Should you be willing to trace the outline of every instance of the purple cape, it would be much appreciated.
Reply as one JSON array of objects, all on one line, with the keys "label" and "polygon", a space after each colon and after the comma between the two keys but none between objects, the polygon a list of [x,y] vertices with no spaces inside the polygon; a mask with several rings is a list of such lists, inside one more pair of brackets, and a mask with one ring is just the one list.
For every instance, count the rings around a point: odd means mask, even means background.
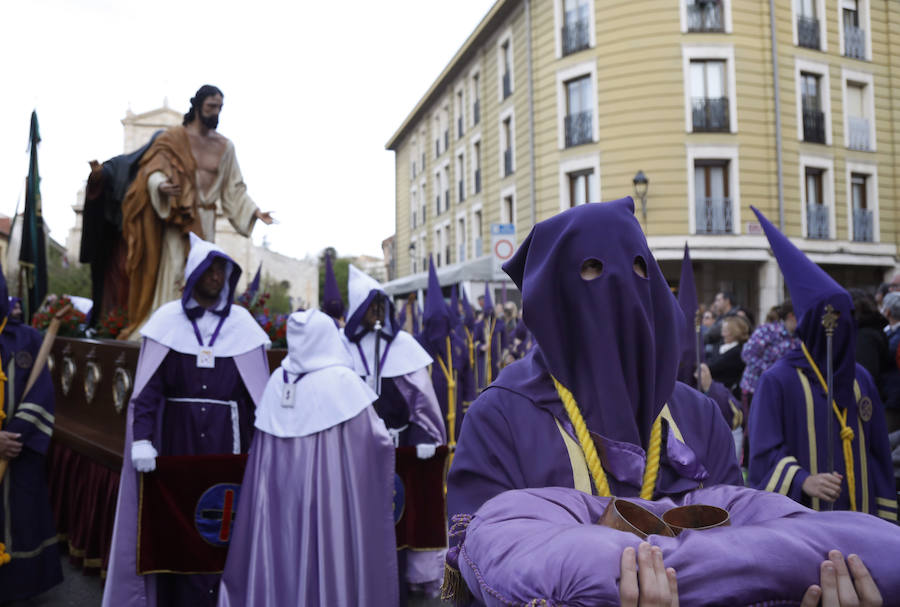
[{"label": "purple cape", "polygon": [[[126,422],[126,440],[123,452],[123,465],[120,483],[109,566],[102,602],[104,607],[155,607],[157,603],[157,587],[155,575],[138,576],[136,562],[138,498],[138,474],[132,465],[131,454],[133,435],[135,397],[140,395],[170,351],[169,349],[151,340],[144,338],[142,345],[132,393],[133,397],[129,404]],[[268,365],[264,349],[260,347],[233,358],[245,388],[255,404],[259,402],[268,378]]]},{"label": "purple cape", "polygon": [[[808,586],[819,583],[819,566],[831,548],[858,555],[865,561],[887,605],[900,605],[900,577],[896,572],[896,558],[900,551],[900,528],[863,514],[846,512],[815,513],[780,495],[736,487],[721,486],[695,490],[676,500],[664,499],[652,502],[632,500],[659,515],[672,507],[684,504],[720,505],[729,512],[731,526],[699,531],[686,530],[675,538],[651,535],[647,541],[662,548],[666,566],[677,570],[680,605],[798,604]],[[494,606],[534,604],[610,606],[619,605],[618,583],[620,555],[627,546],[637,547],[640,541],[636,535],[596,525],[610,499],[592,496],[570,489],[548,488],[535,490],[507,492],[486,503],[467,524],[462,521],[454,530],[462,540],[458,569],[477,603]]]},{"label": "purple cape", "polygon": [[397,554],[393,522],[394,450],[390,439],[371,407],[349,420],[309,436],[283,439],[257,430],[249,456],[226,567],[221,582],[218,606],[223,607],[282,605],[333,605],[389,607],[398,603]]}]

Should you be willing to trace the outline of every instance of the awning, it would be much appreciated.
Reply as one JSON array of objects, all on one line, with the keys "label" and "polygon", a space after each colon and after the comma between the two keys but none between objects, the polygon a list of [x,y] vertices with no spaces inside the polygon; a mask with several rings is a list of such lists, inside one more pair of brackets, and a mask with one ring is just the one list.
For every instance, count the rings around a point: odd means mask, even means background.
[{"label": "awning", "polygon": [[[487,255],[468,261],[437,268],[437,274],[441,286],[456,284],[468,281],[512,282],[505,274],[498,276],[494,275],[493,256]],[[427,288],[428,278],[428,271],[398,278],[383,285],[385,292],[392,296],[405,295],[412,292]]]}]

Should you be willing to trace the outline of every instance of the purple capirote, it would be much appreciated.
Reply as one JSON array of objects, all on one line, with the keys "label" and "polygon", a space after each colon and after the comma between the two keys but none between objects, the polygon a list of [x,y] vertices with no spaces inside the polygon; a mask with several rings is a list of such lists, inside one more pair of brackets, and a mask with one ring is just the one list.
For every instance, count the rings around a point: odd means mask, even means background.
[{"label": "purple capirote", "polygon": [[294,438],[279,438],[257,429],[251,446],[226,566],[220,585],[218,607],[246,607],[276,605],[319,605],[388,607],[398,605],[397,555],[392,508],[394,481],[394,447],[373,409],[369,407],[349,420],[315,434]]}]

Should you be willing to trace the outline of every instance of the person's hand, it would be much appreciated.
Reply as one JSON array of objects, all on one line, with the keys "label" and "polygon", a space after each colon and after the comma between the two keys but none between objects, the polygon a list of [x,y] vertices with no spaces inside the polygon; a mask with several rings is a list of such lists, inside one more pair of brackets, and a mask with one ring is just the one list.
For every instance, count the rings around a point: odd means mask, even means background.
[{"label": "person's hand", "polygon": [[620,604],[624,607],[679,607],[676,570],[664,566],[661,548],[642,541],[638,548],[636,559],[634,548],[628,547],[623,551],[620,564]]},{"label": "person's hand", "polygon": [[427,459],[433,457],[436,451],[436,445],[432,444],[422,443],[416,445],[417,458],[422,460]]},{"label": "person's hand", "polygon": [[831,473],[821,473],[808,476],[804,481],[802,485],[802,491],[808,496],[821,499],[830,502],[836,501],[840,495],[843,476],[835,471]]},{"label": "person's hand", "polygon": [[158,186],[158,191],[162,194],[168,196],[174,196],[176,197],[181,195],[182,190],[180,185],[171,181],[172,180],[167,179]]},{"label": "person's hand", "polygon": [[272,212],[263,212],[257,209],[254,214],[256,218],[262,221],[267,225],[274,224],[275,220],[271,213]]},{"label": "person's hand", "polygon": [[158,453],[149,440],[138,440],[133,443],[131,456],[133,465],[136,470],[140,472],[150,472],[156,469],[156,458]]},{"label": "person's hand", "polygon": [[709,391],[712,381],[711,373],[709,367],[705,363],[701,363],[699,373],[699,378],[698,385],[702,392],[706,393]]},{"label": "person's hand", "polygon": [[22,447],[22,443],[18,440],[21,436],[21,434],[4,431],[0,431],[0,458],[8,459],[12,459],[16,457],[20,454]]},{"label": "person's hand", "polygon": [[816,607],[821,599],[823,607],[881,607],[883,599],[872,577],[860,558],[854,554],[849,555],[846,564],[840,551],[832,550],[829,554],[829,559],[820,563],[820,585],[811,585],[802,598],[801,607]]}]

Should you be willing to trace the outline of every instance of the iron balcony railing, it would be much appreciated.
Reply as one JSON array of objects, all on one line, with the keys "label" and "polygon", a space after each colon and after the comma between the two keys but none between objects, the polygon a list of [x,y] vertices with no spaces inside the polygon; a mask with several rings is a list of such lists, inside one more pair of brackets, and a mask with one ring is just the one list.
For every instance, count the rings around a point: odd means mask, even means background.
[{"label": "iron balcony railing", "polygon": [[511,85],[511,77],[509,71],[503,73],[502,79],[503,95],[503,99],[507,98],[512,94]]},{"label": "iron balcony railing", "polygon": [[458,129],[458,138],[462,138],[464,133],[463,126],[463,120],[462,116],[460,116],[457,121]]},{"label": "iron balcony railing", "polygon": [[513,173],[512,158],[512,149],[508,149],[504,151],[504,176],[508,176]]},{"label": "iron balcony railing", "polygon": [[720,32],[724,31],[722,12],[721,0],[699,0],[693,4],[687,6],[687,12],[688,32]]},{"label": "iron balcony railing", "polygon": [[730,131],[729,102],[727,97],[712,98],[704,97],[692,98],[692,110],[693,132],[724,132]]},{"label": "iron balcony railing", "polygon": [[583,49],[588,48],[590,44],[589,25],[588,21],[583,19],[577,19],[570,23],[566,23],[562,29],[562,54],[565,56]]},{"label": "iron balcony railing", "polygon": [[844,28],[844,56],[852,58],[865,59],[865,31],[858,27],[845,25]]},{"label": "iron balcony railing", "polygon": [[474,178],[474,190],[476,194],[481,192],[481,170],[476,168]]},{"label": "iron balcony railing", "polygon": [[871,149],[869,139],[870,131],[870,127],[868,119],[860,117],[855,117],[851,116],[848,120],[848,141],[847,145],[849,149],[866,151]]},{"label": "iron balcony railing", "polygon": [[854,228],[853,236],[855,241],[871,242],[874,240],[873,235],[873,211],[861,208],[856,208],[853,210]]},{"label": "iron balcony railing", "polygon": [[565,143],[566,147],[570,147],[591,142],[592,140],[592,111],[583,111],[565,116]]},{"label": "iron balcony railing", "polygon": [[799,16],[797,22],[798,44],[803,47],[820,50],[820,28],[818,19],[814,17]]},{"label": "iron balcony railing", "polygon": [[459,202],[463,202],[465,199],[465,192],[464,181],[459,179],[458,184],[458,189],[459,193],[458,200]]},{"label": "iron balcony railing", "polygon": [[830,239],[829,218],[829,208],[825,204],[807,204],[807,237],[811,239]]},{"label": "iron balcony railing", "polygon": [[480,121],[480,99],[476,99],[473,105],[473,125],[477,125]]},{"label": "iron balcony railing", "polygon": [[475,239],[474,245],[475,249],[474,254],[475,257],[479,257],[483,255],[483,239],[480,237]]},{"label": "iron balcony railing", "polygon": [[825,130],[825,120],[824,113],[820,110],[803,108],[803,140],[807,142],[822,143],[826,143]]},{"label": "iron balcony railing", "polygon": [[732,201],[730,197],[698,197],[696,203],[696,234],[729,234],[733,233]]}]

